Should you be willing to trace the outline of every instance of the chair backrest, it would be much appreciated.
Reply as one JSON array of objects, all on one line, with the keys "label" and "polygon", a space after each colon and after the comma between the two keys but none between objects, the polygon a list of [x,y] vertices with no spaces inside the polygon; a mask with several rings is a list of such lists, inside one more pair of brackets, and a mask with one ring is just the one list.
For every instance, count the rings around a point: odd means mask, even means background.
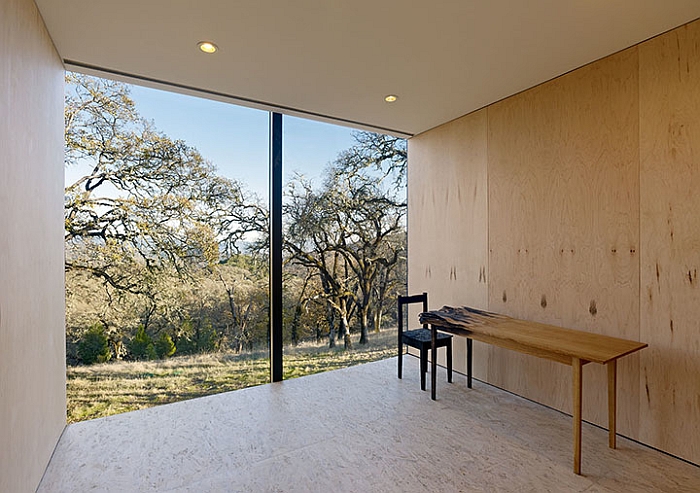
[{"label": "chair backrest", "polygon": [[[423,292],[422,294],[415,295],[403,296],[399,295],[398,300],[398,327],[399,335],[403,330],[404,310],[404,306],[415,303],[422,303],[422,311],[424,312],[428,311],[428,302],[427,293]],[[428,324],[423,324],[423,328],[428,328]]]}]

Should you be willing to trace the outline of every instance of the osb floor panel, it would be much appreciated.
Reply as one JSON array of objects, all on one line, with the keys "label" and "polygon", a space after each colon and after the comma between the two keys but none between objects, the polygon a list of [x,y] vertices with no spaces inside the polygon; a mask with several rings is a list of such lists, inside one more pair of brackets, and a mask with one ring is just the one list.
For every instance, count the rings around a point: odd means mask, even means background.
[{"label": "osb floor panel", "polygon": [[465,378],[457,374],[454,385],[445,383],[445,369],[439,369],[438,401],[432,402],[428,392],[420,392],[417,359],[407,357],[404,380],[396,379],[396,358],[370,364],[70,425],[64,431],[38,492],[124,492],[147,491],[176,492],[460,492],[483,491],[512,492],[632,492],[637,491],[700,492],[700,468],[619,437],[617,451],[607,448],[607,432],[584,423],[582,477],[572,474],[572,418],[476,381],[473,389],[466,389]]}]

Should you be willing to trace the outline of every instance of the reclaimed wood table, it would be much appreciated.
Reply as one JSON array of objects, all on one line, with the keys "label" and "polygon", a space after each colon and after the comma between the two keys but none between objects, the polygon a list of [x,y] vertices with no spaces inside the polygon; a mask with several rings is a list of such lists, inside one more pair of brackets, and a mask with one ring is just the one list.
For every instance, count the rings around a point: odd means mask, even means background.
[{"label": "reclaimed wood table", "polygon": [[[466,307],[453,308],[445,306],[439,310],[424,312],[419,315],[420,322],[430,324],[432,333],[431,374],[431,398],[436,400],[436,383],[437,359],[435,342],[438,331],[446,332],[482,342],[570,365],[573,371],[573,469],[575,474],[581,474],[582,375],[582,366],[590,362],[607,365],[609,440],[609,447],[614,449],[616,445],[616,415],[617,359],[647,347],[644,343],[550,325],[516,319],[502,315]],[[468,378],[471,382],[472,365],[470,350],[467,363]]]}]

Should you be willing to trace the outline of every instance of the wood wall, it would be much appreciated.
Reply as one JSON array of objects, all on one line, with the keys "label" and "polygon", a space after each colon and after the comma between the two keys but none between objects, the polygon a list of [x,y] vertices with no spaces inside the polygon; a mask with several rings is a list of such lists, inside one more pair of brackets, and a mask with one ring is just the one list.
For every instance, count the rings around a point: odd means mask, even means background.
[{"label": "wood wall", "polygon": [[700,22],[695,22],[640,46],[641,224],[641,325],[640,338],[651,346],[641,354],[640,396],[641,440],[700,464],[700,280],[698,276],[700,269]]},{"label": "wood wall", "polygon": [[[482,110],[410,140],[408,181],[410,202],[408,220],[409,286],[417,288],[410,292],[428,291],[429,308],[435,309],[445,305],[471,304],[484,309],[488,307],[488,290],[486,274],[488,263],[488,227],[487,148],[487,125],[486,110]],[[474,371],[478,378],[486,378],[487,365],[484,350],[475,348]],[[455,340],[454,357],[457,362],[466,361],[466,341],[459,338]],[[417,311],[411,310],[409,320],[416,320]],[[444,351],[440,350],[439,355],[441,363]],[[420,162],[420,166],[413,166],[413,161]]]},{"label": "wood wall", "polygon": [[24,493],[36,491],[50,457],[66,423],[65,367],[63,185],[63,104],[64,70],[33,0],[0,0],[0,492]]},{"label": "wood wall", "polygon": [[[700,464],[700,278],[700,138],[700,20],[659,37],[599,61],[418,136],[409,141],[409,292],[429,291],[432,308],[447,304],[469,304],[521,318],[648,342],[650,348],[622,360],[619,366],[618,432]],[[571,376],[566,366],[498,348],[478,346],[476,377],[568,413],[571,409]],[[605,371],[600,365],[584,366],[584,419],[607,427]],[[469,189],[488,191],[471,202],[462,198]],[[463,371],[464,361],[458,353],[456,363]],[[454,278],[455,268],[467,276]]]},{"label": "wood wall", "polygon": [[[635,48],[593,64],[487,108],[489,113],[489,224],[490,260],[489,309],[511,316],[632,339],[639,339],[639,203],[638,58]],[[493,348],[488,381],[567,412],[571,411],[570,370],[562,365]],[[621,360],[620,383],[628,399],[620,400],[619,431],[626,434],[637,432],[638,355]],[[589,364],[584,370],[584,418],[599,424],[607,424],[605,367]],[[516,373],[510,370],[515,366],[521,369]]]}]

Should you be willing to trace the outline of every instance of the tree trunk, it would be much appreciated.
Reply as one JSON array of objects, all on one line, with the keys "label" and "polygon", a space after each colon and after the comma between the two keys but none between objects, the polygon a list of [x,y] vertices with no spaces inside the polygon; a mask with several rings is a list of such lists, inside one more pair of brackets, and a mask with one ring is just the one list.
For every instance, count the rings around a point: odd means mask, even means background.
[{"label": "tree trunk", "polygon": [[302,308],[301,304],[297,304],[295,308],[294,316],[292,321],[291,330],[291,341],[294,346],[298,346],[298,336],[300,321],[302,313]]},{"label": "tree trunk", "polygon": [[352,349],[352,343],[350,335],[349,324],[346,316],[341,316],[341,333],[344,339],[344,349]]},{"label": "tree trunk", "polygon": [[359,281],[358,285],[360,293],[356,300],[357,308],[359,312],[360,330],[361,334],[359,343],[363,345],[368,343],[368,335],[370,312],[372,305],[371,300],[371,296],[374,278],[376,277],[374,274],[374,268],[363,270],[364,278]]},{"label": "tree trunk", "polygon": [[359,343],[364,345],[368,343],[368,330],[369,320],[368,311],[368,307],[362,307],[360,312],[361,334]]},{"label": "tree trunk", "polygon": [[376,295],[376,304],[374,312],[374,332],[378,334],[381,330],[381,327],[384,307],[387,290],[389,286],[390,267],[384,267],[379,277],[380,280]]},{"label": "tree trunk", "polygon": [[304,281],[295,309],[294,317],[292,322],[291,333],[291,340],[293,345],[297,346],[299,339],[299,329],[305,303],[305,294],[309,281],[311,277],[307,274]]},{"label": "tree trunk", "polygon": [[327,321],[329,325],[329,348],[334,348],[336,344],[336,332],[335,313],[333,308],[329,300],[326,307],[327,311]]},{"label": "tree trunk", "polygon": [[144,331],[148,331],[150,324],[152,316],[155,312],[156,311],[156,307],[155,303],[151,301],[151,303],[145,314],[142,317],[142,323],[144,330]]},{"label": "tree trunk", "polygon": [[342,298],[339,303],[340,311],[341,336],[343,336],[345,349],[352,349],[352,343],[350,335],[350,327],[348,322],[347,311],[347,303],[346,299]]},{"label": "tree trunk", "polygon": [[379,333],[381,330],[381,322],[383,314],[383,310],[382,309],[378,307],[375,311],[373,315],[373,319],[374,331],[375,333]]}]

